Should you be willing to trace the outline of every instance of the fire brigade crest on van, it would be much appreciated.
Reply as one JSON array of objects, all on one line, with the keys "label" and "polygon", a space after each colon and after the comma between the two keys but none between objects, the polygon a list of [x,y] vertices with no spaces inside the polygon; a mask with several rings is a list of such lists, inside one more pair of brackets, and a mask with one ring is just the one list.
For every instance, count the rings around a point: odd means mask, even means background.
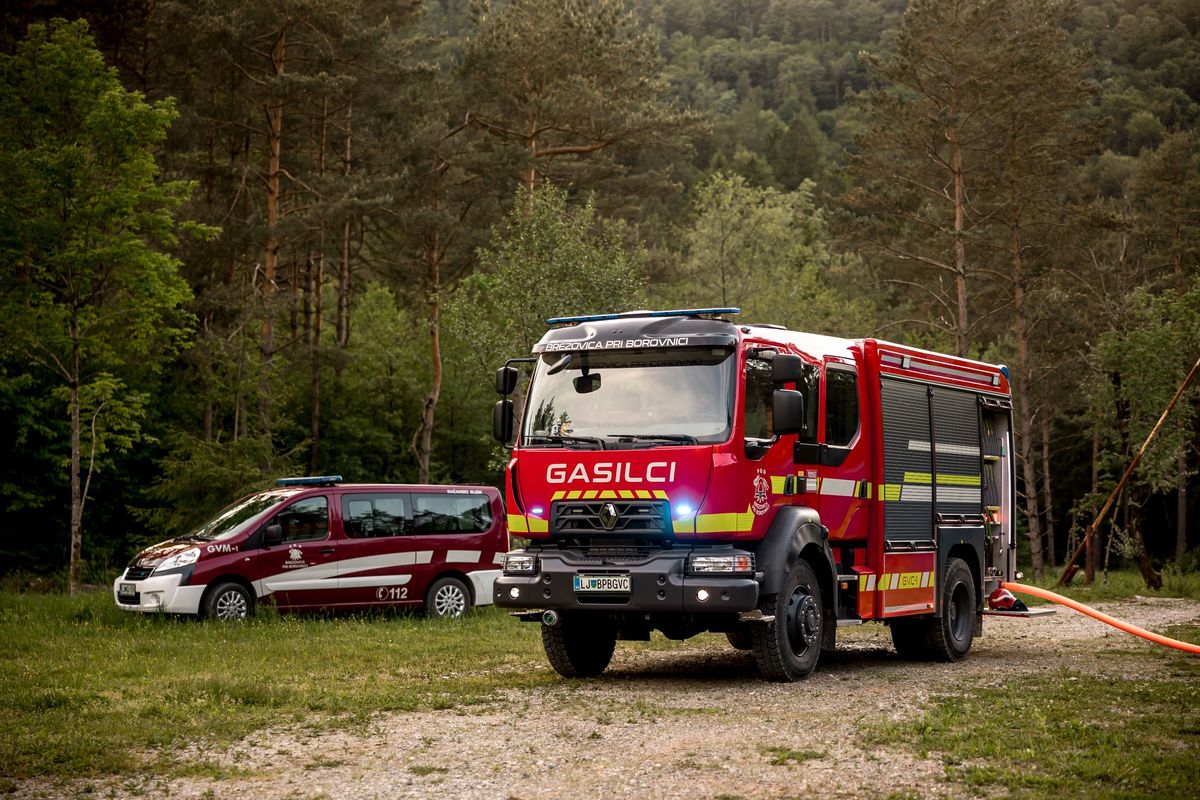
[{"label": "fire brigade crest on van", "polygon": [[766,513],[770,509],[769,494],[770,485],[763,469],[759,469],[753,481],[754,495],[751,508],[754,514],[760,516]]}]

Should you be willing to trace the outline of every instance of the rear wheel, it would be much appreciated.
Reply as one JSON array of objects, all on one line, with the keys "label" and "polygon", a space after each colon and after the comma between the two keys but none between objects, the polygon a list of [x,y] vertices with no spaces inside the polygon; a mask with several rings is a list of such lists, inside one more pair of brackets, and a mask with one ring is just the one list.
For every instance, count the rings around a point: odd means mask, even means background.
[{"label": "rear wheel", "polygon": [[726,632],[726,637],[730,645],[736,649],[746,651],[753,649],[753,635],[751,631],[743,629]]},{"label": "rear wheel", "polygon": [[255,612],[255,598],[245,586],[235,582],[225,582],[214,587],[205,594],[202,604],[202,614],[205,618],[226,621],[242,620],[253,616]]},{"label": "rear wheel", "polygon": [[764,615],[775,617],[770,623],[756,624],[752,630],[753,648],[760,671],[767,679],[775,681],[797,681],[808,677],[816,668],[823,642],[823,609],[819,586],[813,567],[801,558],[791,569],[779,594],[763,600],[760,607]]},{"label": "rear wheel", "polygon": [[593,677],[602,673],[608,666],[615,650],[617,631],[608,620],[591,620],[587,616],[562,614],[554,625],[543,624],[541,628],[543,645],[550,664],[563,677]]},{"label": "rear wheel", "polygon": [[973,576],[965,562],[957,558],[950,558],[947,562],[941,586],[942,616],[938,618],[925,617],[893,620],[890,625],[892,639],[899,655],[906,659],[950,662],[959,660],[967,654],[973,642],[977,600]]},{"label": "rear wheel", "polygon": [[460,618],[466,614],[470,607],[470,596],[468,588],[462,581],[454,577],[443,577],[435,581],[426,592],[425,607],[428,616],[434,618]]}]

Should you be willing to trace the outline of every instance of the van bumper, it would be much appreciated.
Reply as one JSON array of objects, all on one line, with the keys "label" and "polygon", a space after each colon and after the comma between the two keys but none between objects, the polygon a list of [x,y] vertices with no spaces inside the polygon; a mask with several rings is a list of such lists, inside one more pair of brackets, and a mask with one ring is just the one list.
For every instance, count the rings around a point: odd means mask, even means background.
[{"label": "van bumper", "polygon": [[[754,610],[758,605],[759,583],[752,575],[726,576],[719,574],[686,574],[688,551],[661,551],[634,562],[583,563],[569,552],[538,551],[538,573],[531,576],[502,575],[495,580],[494,601],[498,607],[514,609],[541,609],[663,613],[733,613]],[[578,592],[574,587],[575,575],[629,575],[631,591],[606,593]]]},{"label": "van bumper", "polygon": [[[205,586],[180,586],[185,576],[181,573],[156,575],[140,580],[131,580],[124,578],[124,574],[115,580],[113,586],[113,596],[118,608],[126,611],[175,613],[182,614],[198,614],[201,600]],[[121,588],[133,586],[133,594],[123,593]]]}]

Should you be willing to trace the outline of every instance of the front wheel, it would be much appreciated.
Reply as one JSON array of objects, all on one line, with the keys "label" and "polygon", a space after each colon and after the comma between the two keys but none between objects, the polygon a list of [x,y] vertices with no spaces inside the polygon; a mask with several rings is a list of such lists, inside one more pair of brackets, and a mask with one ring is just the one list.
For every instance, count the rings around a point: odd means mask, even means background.
[{"label": "front wheel", "polygon": [[464,616],[470,607],[470,595],[467,586],[460,580],[454,577],[443,577],[435,581],[426,592],[425,607],[427,615],[432,618],[460,618]]},{"label": "front wheel", "polygon": [[563,677],[592,677],[600,675],[608,666],[614,653],[617,634],[615,627],[606,620],[589,620],[587,616],[562,614],[554,625],[541,625],[542,642],[548,659],[552,667]]},{"label": "front wheel", "polygon": [[775,617],[770,623],[757,624],[752,628],[753,648],[760,671],[769,681],[797,681],[809,677],[816,668],[823,642],[823,608],[819,585],[813,567],[801,558],[791,569],[779,594],[763,600],[760,607],[764,615]]},{"label": "front wheel", "polygon": [[202,615],[207,619],[214,619],[222,621],[234,621],[243,620],[253,616],[255,612],[255,598],[243,585],[233,582],[224,582],[207,591],[202,603]]}]

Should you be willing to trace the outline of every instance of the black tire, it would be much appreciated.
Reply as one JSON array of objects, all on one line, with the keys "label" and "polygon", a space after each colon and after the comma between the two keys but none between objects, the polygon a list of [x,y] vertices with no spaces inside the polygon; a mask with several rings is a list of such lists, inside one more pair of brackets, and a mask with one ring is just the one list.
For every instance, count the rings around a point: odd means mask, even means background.
[{"label": "black tire", "polygon": [[435,580],[429,587],[425,596],[425,612],[430,618],[445,619],[455,619],[463,617],[469,610],[471,606],[471,596],[468,587],[458,578],[447,576]]},{"label": "black tire", "polygon": [[730,631],[725,634],[728,641],[731,646],[738,650],[747,651],[752,650],[754,645],[753,640],[753,633],[749,630],[742,629],[735,631]]},{"label": "black tire", "polygon": [[823,605],[819,586],[813,567],[801,558],[792,567],[778,595],[766,597],[759,603],[763,614],[774,617],[773,621],[756,625],[752,628],[753,648],[758,666],[763,676],[771,681],[798,681],[809,677],[817,666],[823,643]]},{"label": "black tire", "polygon": [[256,608],[255,597],[244,585],[234,582],[224,582],[213,587],[205,593],[201,606],[203,618],[224,621],[240,621],[254,616]]},{"label": "black tire", "polygon": [[972,645],[977,611],[977,596],[973,577],[965,562],[957,558],[950,558],[947,562],[941,585],[942,618],[925,617],[893,620],[890,625],[892,639],[898,654],[905,659],[949,662],[958,661],[966,655]]},{"label": "black tire", "polygon": [[942,617],[931,627],[929,639],[930,655],[934,660],[946,662],[958,661],[966,655],[972,645],[977,611],[977,598],[973,576],[965,562],[957,558],[950,558],[947,562],[942,588]]},{"label": "black tire", "polygon": [[600,675],[608,666],[615,650],[617,633],[615,627],[605,619],[591,619],[587,616],[562,614],[555,625],[541,625],[542,642],[548,659],[552,667],[562,676],[586,678]]}]

